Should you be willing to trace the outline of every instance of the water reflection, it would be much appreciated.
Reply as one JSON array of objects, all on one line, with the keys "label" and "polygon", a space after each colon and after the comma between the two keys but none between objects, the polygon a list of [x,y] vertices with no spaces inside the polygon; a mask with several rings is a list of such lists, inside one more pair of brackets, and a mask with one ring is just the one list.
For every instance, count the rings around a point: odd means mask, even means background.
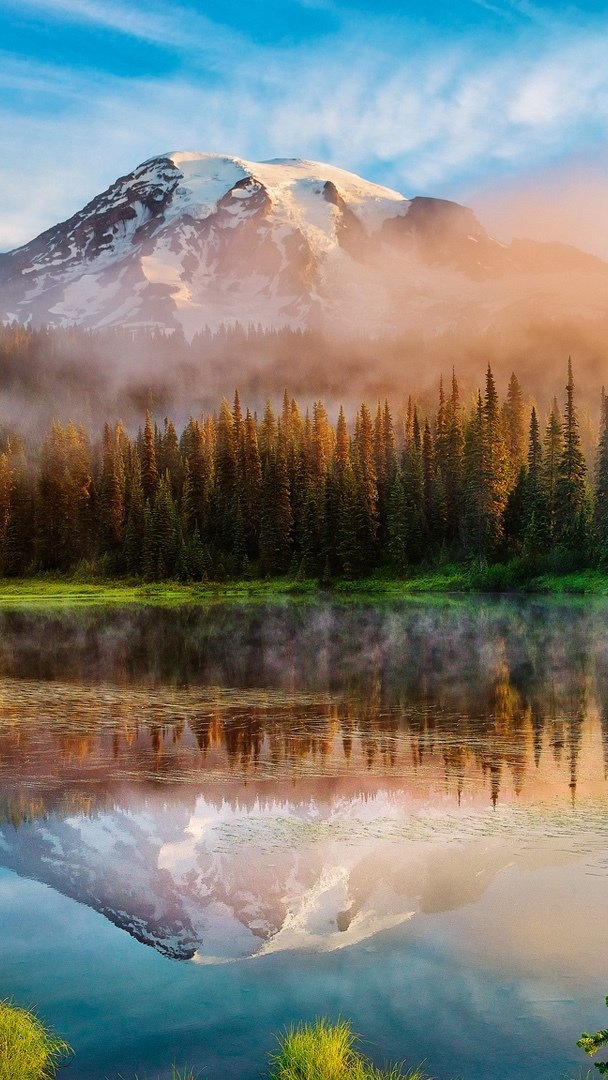
[{"label": "water reflection", "polygon": [[604,874],[608,748],[608,610],[533,604],[473,603],[367,609],[334,606],[66,612],[55,614],[0,614],[0,863],[95,908],[137,938],[169,956],[208,962],[298,948],[328,951],[363,942],[376,933],[405,925],[416,912],[435,912],[472,903],[503,868],[586,859],[590,872]]},{"label": "water reflection", "polygon": [[601,790],[608,766],[608,612],[533,605],[479,604],[471,605],[380,610],[341,609],[333,607],[188,610],[137,609],[126,612],[91,612],[38,616],[12,612],[0,614],[0,770],[4,814],[19,816],[16,788],[26,816],[36,815],[36,799],[54,807],[78,793],[93,806],[122,783],[293,783],[307,799],[313,778],[397,781],[424,794],[439,789],[455,795],[486,793],[493,804],[517,796],[535,798],[566,786],[572,796]]}]

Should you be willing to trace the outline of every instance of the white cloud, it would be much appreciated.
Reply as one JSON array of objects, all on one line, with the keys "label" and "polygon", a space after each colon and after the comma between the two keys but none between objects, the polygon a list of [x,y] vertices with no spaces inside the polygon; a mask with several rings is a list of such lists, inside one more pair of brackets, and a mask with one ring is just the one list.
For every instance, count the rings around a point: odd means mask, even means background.
[{"label": "white cloud", "polygon": [[[565,37],[524,39],[491,56],[478,40],[434,47],[411,43],[403,27],[403,40],[386,41],[380,21],[367,28],[362,20],[338,38],[280,50],[250,44],[241,49],[238,36],[210,29],[202,46],[203,23],[194,23],[188,50],[196,55],[200,71],[191,64],[172,77],[126,78],[13,62],[0,63],[0,88],[18,90],[23,106],[0,106],[0,139],[12,151],[0,161],[0,249],[21,243],[68,214],[146,157],[172,149],[202,149],[250,157],[301,156],[330,161],[401,189],[405,193],[457,194],[458,185],[471,187],[475,180],[536,169],[548,162],[586,149],[608,134],[608,73],[601,34],[571,29]],[[124,6],[98,7],[96,0],[26,0],[27,4],[73,11],[81,17],[116,20],[126,17]],[[160,9],[152,8],[147,33],[161,34]],[[135,7],[130,7],[131,19],[141,18]],[[167,28],[177,41],[178,29]],[[210,64],[214,78],[205,77]]]},{"label": "white cloud", "polygon": [[113,31],[149,43],[172,47],[187,52],[203,47],[213,52],[224,50],[228,45],[235,47],[244,43],[238,34],[213,22],[192,9],[186,9],[177,4],[151,3],[141,6],[135,3],[122,3],[115,0],[5,0],[7,9],[12,8],[22,16],[64,23],[90,26]]}]

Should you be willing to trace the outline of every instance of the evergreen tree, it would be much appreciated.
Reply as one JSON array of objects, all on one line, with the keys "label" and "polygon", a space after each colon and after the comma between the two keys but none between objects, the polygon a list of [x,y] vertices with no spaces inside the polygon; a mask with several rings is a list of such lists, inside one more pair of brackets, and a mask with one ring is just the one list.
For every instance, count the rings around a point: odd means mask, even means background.
[{"label": "evergreen tree", "polygon": [[602,387],[601,404],[600,433],[597,457],[595,487],[595,503],[594,522],[596,553],[600,565],[605,568],[608,564],[608,401]]},{"label": "evergreen tree", "polygon": [[277,430],[276,422],[270,401],[267,401],[262,422],[260,427],[259,440],[259,444],[262,466],[267,462],[274,451],[276,446]]},{"label": "evergreen tree", "polygon": [[446,517],[445,496],[441,475],[438,469],[435,447],[428,419],[425,420],[422,441],[423,506],[423,517],[426,536],[435,547],[440,547],[445,540],[445,523]]},{"label": "evergreen tree", "polygon": [[37,551],[43,569],[67,569],[89,553],[88,548],[91,536],[91,476],[89,447],[84,431],[69,424],[66,429],[55,422],[42,448],[36,495]]},{"label": "evergreen tree", "polygon": [[488,365],[483,409],[481,479],[484,523],[485,549],[488,554],[493,555],[497,553],[503,533],[503,517],[509,493],[509,467],[507,451],[505,444],[498,397],[490,365]]},{"label": "evergreen tree", "polygon": [[261,496],[262,490],[262,469],[258,441],[257,428],[255,419],[247,409],[245,420],[244,443],[244,482],[243,507],[247,544],[247,553],[249,558],[256,558],[260,531]]},{"label": "evergreen tree", "polygon": [[204,534],[209,524],[209,500],[213,474],[212,467],[212,460],[206,445],[206,435],[198,421],[190,419],[186,427],[182,441],[182,453],[184,460],[184,478],[182,488],[182,520],[185,534],[190,537],[198,527],[200,536]]},{"label": "evergreen tree", "polygon": [[166,472],[159,480],[152,515],[152,529],[153,569],[152,576],[161,580],[166,577],[170,577],[175,571],[180,545],[180,533],[175,505],[171,491],[170,473]]},{"label": "evergreen tree", "polygon": [[21,447],[10,446],[7,451],[9,459],[10,473],[10,509],[8,527],[4,549],[4,572],[9,576],[19,576],[31,570],[34,557],[35,532],[33,524],[35,514],[34,503],[34,494],[29,470]]},{"label": "evergreen tree", "polygon": [[414,564],[420,560],[424,543],[424,484],[422,458],[422,444],[417,409],[414,407],[411,424],[411,433],[403,450],[401,480],[405,509],[406,553],[408,561]]},{"label": "evergreen tree", "polygon": [[340,406],[336,432],[336,439],[335,460],[339,472],[343,472],[349,462],[349,439],[346,422],[342,406]]},{"label": "evergreen tree", "polygon": [[286,573],[290,563],[293,521],[290,498],[289,481],[284,443],[282,439],[277,445],[276,450],[264,465],[262,488],[262,499],[259,550],[261,568],[265,574]]},{"label": "evergreen tree", "polygon": [[116,443],[116,432],[114,438],[107,422],[103,428],[102,447],[102,463],[97,504],[98,536],[102,551],[112,553],[120,549],[124,539],[125,517],[125,483],[124,464],[121,447]]},{"label": "evergreen tree", "polygon": [[346,465],[340,478],[339,497],[337,512],[336,556],[340,573],[348,578],[359,575],[367,566],[369,554],[365,547],[368,537],[367,509],[361,496],[361,488],[350,461]]},{"label": "evergreen tree", "polygon": [[445,532],[448,543],[455,545],[460,537],[462,502],[464,478],[463,474],[464,460],[464,436],[458,382],[453,372],[451,394],[449,400],[445,405],[445,421],[441,421],[442,433],[438,440],[437,453],[437,464],[445,500]]},{"label": "evergreen tree", "polygon": [[586,463],[581,448],[577,412],[574,400],[574,386],[571,359],[568,359],[568,381],[566,389],[567,395],[564,417],[564,446],[558,469],[556,491],[556,538],[563,547],[575,554],[580,555],[584,549],[587,539],[589,501],[588,495]]},{"label": "evergreen tree", "polygon": [[525,475],[524,500],[524,523],[523,552],[528,557],[537,556],[546,550],[547,542],[547,507],[543,477],[543,459],[539,425],[535,407],[533,406],[530,419],[527,462],[527,471]]},{"label": "evergreen tree", "polygon": [[355,473],[361,501],[361,514],[363,521],[363,549],[360,556],[366,566],[371,566],[375,559],[379,520],[378,511],[378,496],[377,477],[374,458],[373,424],[369,410],[364,403],[359,410],[355,439],[356,444]]},{"label": "evergreen tree", "polygon": [[525,407],[521,387],[515,373],[512,373],[509,382],[506,401],[503,410],[503,430],[507,453],[507,463],[509,486],[512,486],[526,461]]},{"label": "evergreen tree", "polygon": [[147,410],[143,435],[139,440],[140,444],[141,475],[144,497],[152,507],[154,501],[158,479],[158,470],[157,466],[155,436],[149,411]]},{"label": "evergreen tree", "polygon": [[157,551],[154,537],[153,518],[149,502],[146,498],[144,505],[141,538],[141,572],[144,580],[151,581],[156,578],[158,571]]},{"label": "evergreen tree", "polygon": [[163,433],[159,440],[159,449],[157,457],[157,469],[159,476],[169,474],[172,496],[175,501],[180,497],[183,481],[183,464],[181,450],[173,421],[165,417]]},{"label": "evergreen tree", "polygon": [[402,575],[406,570],[408,559],[408,543],[410,539],[406,519],[407,511],[405,495],[401,475],[398,471],[393,482],[389,499],[387,519],[387,548],[388,560],[391,567],[397,574]]},{"label": "evergreen tree", "polygon": [[551,547],[555,541],[557,524],[558,482],[559,467],[563,451],[563,426],[557,402],[554,398],[545,431],[543,453],[543,480],[544,498],[546,509],[546,526],[548,543]]},{"label": "evergreen tree", "polygon": [[486,513],[487,499],[483,487],[485,479],[484,454],[484,421],[482,400],[480,392],[467,423],[464,439],[463,460],[463,482],[462,529],[466,554],[476,559],[481,566],[485,560],[487,552]]},{"label": "evergreen tree", "polygon": [[13,474],[10,461],[10,455],[4,451],[0,456],[0,574],[5,575],[7,571],[8,555],[11,527],[11,509],[13,486]]},{"label": "evergreen tree", "polygon": [[234,434],[234,419],[228,404],[224,398],[221,405],[218,420],[211,510],[213,526],[213,538],[218,548],[225,554],[232,554],[233,550],[237,517],[237,507],[239,503],[238,465]]},{"label": "evergreen tree", "polygon": [[[144,498],[139,455],[137,449],[131,458],[130,470],[128,477],[127,488],[129,495],[129,504],[123,550],[123,561],[127,569],[134,574],[143,573],[145,518]],[[151,515],[148,503],[149,525],[149,540],[151,544]],[[146,577],[151,577],[152,573],[151,555]]]}]

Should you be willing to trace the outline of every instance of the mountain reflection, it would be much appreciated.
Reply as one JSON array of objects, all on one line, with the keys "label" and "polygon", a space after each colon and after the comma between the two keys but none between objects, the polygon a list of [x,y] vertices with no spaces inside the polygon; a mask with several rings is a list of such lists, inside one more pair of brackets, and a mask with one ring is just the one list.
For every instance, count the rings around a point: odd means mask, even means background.
[{"label": "mountain reflection", "polygon": [[608,747],[608,608],[477,601],[460,603],[344,608],[329,604],[300,607],[106,610],[48,614],[0,613],[0,864],[94,908],[141,941],[172,957],[207,962],[288,949],[334,950],[403,925],[415,914],[472,903],[506,867],[596,859],[595,872],[604,873]]}]

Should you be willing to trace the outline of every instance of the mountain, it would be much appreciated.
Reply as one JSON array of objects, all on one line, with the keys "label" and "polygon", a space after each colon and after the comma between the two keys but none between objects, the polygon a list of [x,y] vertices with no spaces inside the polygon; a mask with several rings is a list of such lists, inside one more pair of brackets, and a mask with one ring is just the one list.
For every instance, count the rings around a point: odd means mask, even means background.
[{"label": "mountain", "polygon": [[469,209],[447,200],[404,196],[329,165],[295,159],[256,163],[207,153],[170,153],[148,160],[117,181],[67,221],[54,226],[24,246],[0,256],[0,318],[68,326],[182,329],[188,338],[201,329],[234,324],[343,330],[374,334],[416,328],[435,332],[466,323],[482,329],[518,315],[605,314],[608,264],[565,245],[517,241],[507,246],[490,237]]},{"label": "mountain", "polygon": [[[219,809],[200,794],[192,807],[150,803],[64,817],[49,816],[18,827],[0,822],[0,864],[23,876],[47,883],[58,892],[92,908],[138,940],[171,958],[209,964],[295,949],[332,951],[364,942],[380,932],[401,925],[418,913],[454,909],[480,897],[494,876],[514,859],[515,835],[485,835],[485,827],[492,824],[487,809],[464,818],[432,816],[427,837],[420,839],[424,814],[410,818],[403,805],[381,790],[373,797],[336,797],[315,805],[272,799],[248,809],[225,800]],[[459,856],[454,861],[454,843],[457,838]]]}]

